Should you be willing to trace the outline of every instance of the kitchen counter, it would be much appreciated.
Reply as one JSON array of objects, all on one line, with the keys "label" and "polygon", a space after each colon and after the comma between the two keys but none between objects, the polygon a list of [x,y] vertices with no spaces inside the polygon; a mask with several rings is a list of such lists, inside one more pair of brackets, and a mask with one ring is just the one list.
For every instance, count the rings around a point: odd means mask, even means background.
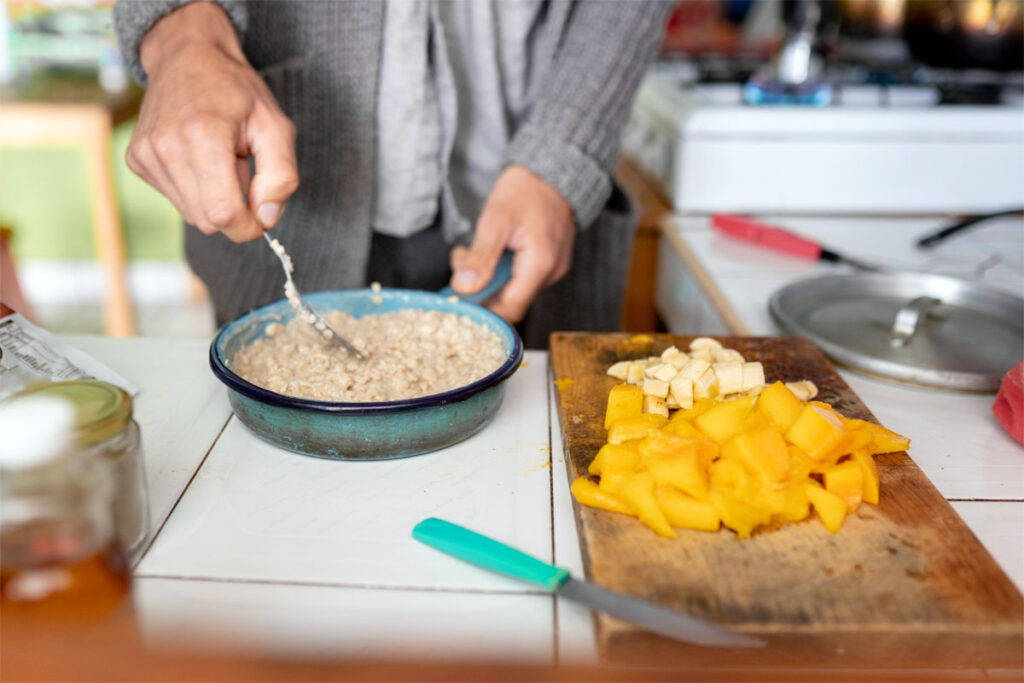
[{"label": "kitchen counter", "polygon": [[[1024,588],[1024,448],[1010,437],[991,415],[994,394],[976,394],[912,387],[840,368],[841,375],[882,423],[913,440],[909,454],[960,515],[1018,588]],[[769,316],[768,301],[773,291],[797,279],[841,272],[846,267],[803,261],[713,233],[706,215],[675,215],[663,220],[656,303],[669,331],[682,334],[774,335],[783,333]],[[973,274],[979,263],[992,266],[980,278],[991,285],[1019,295],[1024,289],[1024,234],[1018,221],[991,221],[949,240],[923,257],[912,248],[913,239],[942,223],[937,218],[830,218],[765,217],[765,221],[814,237],[835,251],[888,265],[962,275]]]}]

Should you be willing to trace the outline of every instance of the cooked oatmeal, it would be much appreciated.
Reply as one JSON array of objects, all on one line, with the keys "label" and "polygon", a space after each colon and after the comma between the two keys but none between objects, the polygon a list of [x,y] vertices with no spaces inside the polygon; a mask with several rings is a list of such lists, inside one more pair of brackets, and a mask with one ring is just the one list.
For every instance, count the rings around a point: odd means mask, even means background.
[{"label": "cooked oatmeal", "polygon": [[359,318],[337,311],[322,314],[328,323],[368,357],[362,361],[341,350],[324,344],[306,322],[295,317],[286,325],[271,322],[266,328],[266,336],[239,350],[230,361],[231,368],[250,382],[281,394],[326,401],[363,402],[389,401],[435,394],[469,384],[496,370],[508,356],[508,350],[496,333],[464,316],[446,312],[408,309],[396,312],[368,315]]}]

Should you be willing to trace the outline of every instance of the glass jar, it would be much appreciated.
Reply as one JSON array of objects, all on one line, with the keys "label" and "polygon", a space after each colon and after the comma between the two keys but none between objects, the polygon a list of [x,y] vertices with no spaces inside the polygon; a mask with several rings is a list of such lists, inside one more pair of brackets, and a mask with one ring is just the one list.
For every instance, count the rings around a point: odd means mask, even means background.
[{"label": "glass jar", "polygon": [[73,436],[75,409],[66,401],[51,397],[34,397],[0,403],[0,595],[0,622],[5,641],[16,637],[19,642],[44,641],[58,643],[62,636],[93,631],[97,626],[110,624],[131,613],[130,571],[113,529],[112,509],[115,481],[113,464],[105,460],[79,457]]},{"label": "glass jar", "polygon": [[75,436],[77,456],[98,459],[110,463],[115,473],[115,492],[112,505],[115,532],[122,547],[130,557],[141,550],[149,531],[149,514],[147,488],[139,428],[132,414],[133,406],[132,397],[122,389],[112,384],[96,380],[77,380],[37,385],[15,395],[12,399],[31,396],[56,397],[70,402],[75,407]]}]

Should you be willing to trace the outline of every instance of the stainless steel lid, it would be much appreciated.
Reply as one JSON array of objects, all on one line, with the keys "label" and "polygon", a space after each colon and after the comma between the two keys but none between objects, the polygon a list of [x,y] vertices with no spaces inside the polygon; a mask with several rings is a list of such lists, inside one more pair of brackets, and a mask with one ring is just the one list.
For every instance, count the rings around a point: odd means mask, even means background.
[{"label": "stainless steel lid", "polygon": [[768,303],[775,322],[789,332],[810,338],[828,355],[841,364],[900,381],[946,388],[980,391],[997,391],[1002,376],[1024,357],[1024,299],[974,282],[942,276],[912,273],[869,273],[823,277],[795,282],[775,292]]}]

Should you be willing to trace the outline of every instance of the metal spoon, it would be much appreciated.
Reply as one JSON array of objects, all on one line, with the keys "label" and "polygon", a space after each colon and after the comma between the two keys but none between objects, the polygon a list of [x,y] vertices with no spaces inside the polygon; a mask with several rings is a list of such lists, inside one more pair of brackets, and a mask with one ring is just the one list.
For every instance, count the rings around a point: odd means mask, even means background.
[{"label": "metal spoon", "polygon": [[346,339],[332,327],[303,299],[292,278],[293,264],[290,257],[279,242],[264,232],[263,236],[272,250],[280,260],[286,276],[285,293],[289,302],[303,320],[310,324],[327,343],[340,346],[362,361],[367,357],[357,349]]}]

